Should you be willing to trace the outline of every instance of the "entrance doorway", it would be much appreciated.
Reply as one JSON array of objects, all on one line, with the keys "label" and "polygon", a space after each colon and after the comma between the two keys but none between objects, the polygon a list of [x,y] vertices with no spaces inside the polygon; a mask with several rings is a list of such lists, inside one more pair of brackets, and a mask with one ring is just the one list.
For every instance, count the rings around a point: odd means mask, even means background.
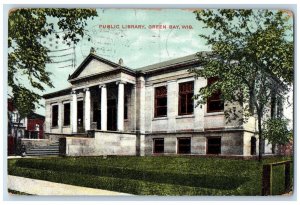
[{"label": "entrance doorway", "polygon": [[100,131],[101,127],[101,116],[100,103],[96,101],[93,104],[93,122],[97,123],[96,124],[96,129],[99,129]]},{"label": "entrance doorway", "polygon": [[77,120],[78,132],[84,132],[83,121],[83,101],[78,101],[77,104]]},{"label": "entrance doorway", "polygon": [[107,129],[112,131],[116,131],[117,129],[117,103],[116,99],[109,99],[107,102]]}]

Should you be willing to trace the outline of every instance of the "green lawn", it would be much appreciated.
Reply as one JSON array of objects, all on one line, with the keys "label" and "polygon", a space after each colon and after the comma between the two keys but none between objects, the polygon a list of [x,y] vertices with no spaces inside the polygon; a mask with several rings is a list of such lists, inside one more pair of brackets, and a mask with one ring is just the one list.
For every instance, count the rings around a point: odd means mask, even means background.
[{"label": "green lawn", "polygon": [[[42,158],[38,159],[28,158],[9,160],[9,174],[63,183],[122,192],[140,195],[260,195],[261,189],[261,181],[262,165],[267,163],[281,161],[291,158],[278,157],[266,159],[261,163],[254,160],[220,159],[221,158],[206,158],[191,156],[174,156],[152,157],[122,157],[108,157],[105,159],[101,157],[70,157]],[[275,183],[274,183],[273,193],[278,194],[282,194],[282,180],[283,166],[276,168],[273,176]]]}]

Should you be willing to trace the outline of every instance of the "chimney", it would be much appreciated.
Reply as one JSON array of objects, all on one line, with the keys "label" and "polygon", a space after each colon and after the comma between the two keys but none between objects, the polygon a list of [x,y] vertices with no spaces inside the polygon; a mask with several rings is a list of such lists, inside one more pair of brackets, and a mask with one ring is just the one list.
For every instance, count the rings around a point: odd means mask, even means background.
[{"label": "chimney", "polygon": [[121,57],[119,60],[119,65],[122,66],[124,65],[123,59]]},{"label": "chimney", "polygon": [[92,48],[91,46],[90,53],[95,54],[96,54],[96,50],[93,46]]}]

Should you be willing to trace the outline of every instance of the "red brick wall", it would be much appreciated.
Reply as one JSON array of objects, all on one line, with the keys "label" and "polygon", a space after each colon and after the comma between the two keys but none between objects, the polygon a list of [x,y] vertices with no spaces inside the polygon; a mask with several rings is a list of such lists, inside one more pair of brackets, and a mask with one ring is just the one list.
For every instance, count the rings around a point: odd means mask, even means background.
[{"label": "red brick wall", "polygon": [[293,141],[292,141],[286,145],[279,145],[278,148],[278,154],[281,155],[288,156],[292,156],[293,154]]},{"label": "red brick wall", "polygon": [[13,155],[14,153],[14,137],[10,135],[8,137],[8,155]]},{"label": "red brick wall", "polygon": [[39,135],[38,133],[39,137],[37,138],[42,139],[43,139],[43,135],[44,131],[43,129],[44,119],[28,119],[27,128],[28,131],[35,131],[35,128],[36,124],[39,124]]}]

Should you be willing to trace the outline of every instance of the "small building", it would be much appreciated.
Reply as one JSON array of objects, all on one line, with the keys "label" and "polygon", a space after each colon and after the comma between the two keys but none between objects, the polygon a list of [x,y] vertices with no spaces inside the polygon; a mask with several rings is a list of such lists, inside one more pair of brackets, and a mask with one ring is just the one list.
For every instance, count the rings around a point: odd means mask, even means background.
[{"label": "small building", "polygon": [[[173,155],[177,154],[249,156],[258,154],[258,142],[256,132],[256,119],[252,117],[245,123],[240,120],[243,116],[241,107],[238,103],[223,103],[220,97],[220,92],[216,92],[204,106],[196,106],[196,101],[193,97],[201,87],[213,82],[214,79],[195,78],[193,73],[188,72],[189,68],[201,69],[201,64],[195,54],[139,68],[134,70],[124,66],[122,59],[116,64],[91,52],[69,77],[70,87],[56,92],[43,95],[46,104],[45,137],[54,140],[62,139],[65,154],[70,156],[115,155]],[[233,106],[239,119],[228,122],[223,111]],[[265,152],[272,150],[266,146]]]},{"label": "small building", "polygon": [[18,139],[43,139],[44,137],[44,125],[45,117],[36,113],[32,113],[23,119],[20,119],[20,116],[18,111],[13,104],[13,103],[12,99],[8,99],[8,151],[8,155],[15,154]]},{"label": "small building", "polygon": [[27,123],[26,125],[25,134],[24,138],[31,139],[43,139],[44,137],[44,125],[45,117],[36,113],[32,113],[28,115],[26,119]]}]

